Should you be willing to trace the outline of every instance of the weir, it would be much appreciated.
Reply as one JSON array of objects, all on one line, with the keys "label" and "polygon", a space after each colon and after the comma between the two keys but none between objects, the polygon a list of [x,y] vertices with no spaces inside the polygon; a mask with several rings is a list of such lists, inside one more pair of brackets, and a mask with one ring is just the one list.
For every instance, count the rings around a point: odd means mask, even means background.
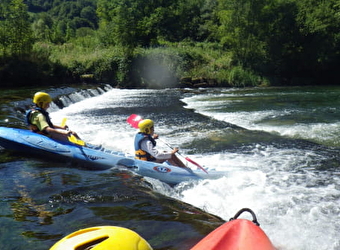
[{"label": "weir", "polygon": [[[35,92],[41,91],[49,93],[53,100],[49,109],[49,113],[55,112],[71,105],[80,101],[93,97],[101,95],[113,89],[113,87],[108,84],[102,84],[93,86],[89,85],[84,87],[89,87],[87,88],[83,88],[84,86],[54,88],[44,89],[35,89],[27,90],[23,92],[18,89],[18,93],[11,91],[2,91],[1,96],[3,96],[4,104],[0,103],[1,116],[0,117],[0,126],[9,127],[14,127],[23,128],[27,126],[24,121],[26,110],[33,106],[32,99]],[[14,99],[10,102],[6,102],[6,99]],[[20,97],[23,97],[19,100],[15,100]]]},{"label": "weir", "polygon": [[[89,98],[93,97],[98,96],[112,89],[113,89],[111,85],[106,84],[93,88],[85,89],[77,90],[77,91],[66,94],[61,94],[63,95],[58,96],[56,100],[54,100],[54,104],[60,109],[67,107],[72,104],[83,100]],[[58,93],[53,93],[50,95],[54,96],[52,95]],[[50,107],[52,108],[51,111],[54,107]]]}]

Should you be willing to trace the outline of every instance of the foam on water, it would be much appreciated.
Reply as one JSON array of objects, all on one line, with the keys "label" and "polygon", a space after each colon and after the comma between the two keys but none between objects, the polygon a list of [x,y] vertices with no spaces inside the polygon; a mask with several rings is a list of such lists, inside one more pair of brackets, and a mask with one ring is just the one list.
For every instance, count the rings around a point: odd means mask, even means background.
[{"label": "foam on water", "polygon": [[[278,249],[288,250],[307,249],[340,249],[340,241],[337,236],[340,231],[339,207],[340,197],[340,173],[329,171],[318,171],[315,160],[322,161],[323,156],[313,151],[297,149],[286,150],[278,149],[268,146],[264,148],[262,146],[254,149],[254,154],[243,155],[239,153],[223,156],[225,165],[234,169],[228,176],[221,179],[204,181],[189,189],[184,186],[177,186],[179,197],[184,201],[218,215],[227,220],[241,207],[249,207],[256,211],[258,218],[263,228]],[[337,146],[336,140],[340,126],[340,122],[330,123],[297,123],[288,119],[277,124],[269,119],[279,117],[288,116],[297,111],[288,109],[278,110],[259,110],[239,112],[217,112],[221,104],[228,106],[228,102],[218,101],[206,101],[207,96],[202,95],[183,99],[187,104],[186,108],[195,109],[196,112],[252,130],[260,130],[279,134],[287,137],[304,139]],[[219,158],[215,156],[213,160],[207,162],[215,162]],[[241,168],[236,172],[237,165]]]},{"label": "foam on water", "polygon": [[[219,171],[223,173],[220,178],[180,184],[172,188],[156,180],[149,179],[156,191],[181,200],[219,216],[226,220],[234,216],[237,211],[244,207],[250,207],[256,214],[262,227],[277,248],[283,250],[320,250],[340,249],[340,241],[338,237],[340,230],[339,206],[340,198],[340,173],[335,171],[322,171],[318,170],[315,159],[322,161],[323,155],[311,150],[293,148],[287,149],[276,148],[270,145],[255,145],[248,153],[241,152],[221,152],[189,156],[201,165],[208,166],[209,171]],[[107,148],[128,153],[132,153],[133,140],[136,130],[131,127],[121,115],[116,115],[113,110],[135,104],[138,95],[148,95],[150,91],[134,90],[119,90],[115,89],[98,96],[88,98],[72,104],[62,110],[54,109],[51,113],[54,122],[67,116],[69,127],[91,143],[100,144]],[[196,97],[185,98],[188,108],[194,108],[196,112],[247,128],[274,132],[286,136],[312,139],[319,136],[334,136],[340,124],[327,125],[329,130],[325,133],[324,124],[295,124],[284,126],[257,124],[258,121],[271,116],[280,115],[279,111],[248,112],[238,112],[234,113],[222,112],[214,112],[214,103],[202,102]],[[172,141],[185,142],[191,140],[196,134],[181,131],[181,133],[168,139]],[[95,116],[90,115],[92,109],[102,110],[101,116]],[[170,127],[163,128],[164,131],[175,129]],[[288,109],[282,112],[290,113]]]},{"label": "foam on water", "polygon": [[[262,161],[260,156],[253,155],[250,160],[247,156],[239,156],[230,161],[223,160],[226,169],[231,169],[226,176],[215,180],[205,180],[193,185],[189,183],[183,183],[175,187],[178,199],[196,206],[221,217],[226,220],[232,217],[240,208],[248,207],[255,211],[263,229],[279,249],[338,249],[334,246],[339,246],[337,235],[339,231],[339,220],[337,216],[340,210],[337,204],[340,198],[339,181],[339,176],[335,177],[330,175],[303,169],[299,169],[299,164],[303,165],[303,155],[296,156],[301,159],[290,163],[288,155],[293,152],[282,152],[273,150],[277,156],[272,155]],[[292,164],[297,164],[297,171],[286,171],[292,168]],[[206,161],[216,162],[216,154]],[[273,169],[266,167],[269,162],[272,162]],[[221,157],[227,159],[228,155]],[[249,165],[250,161],[254,163]]]},{"label": "foam on water", "polygon": [[[133,139],[137,129],[132,128],[126,121],[127,117],[122,118],[118,115],[116,115],[114,110],[122,107],[123,102],[124,106],[129,105],[126,100],[133,103],[133,96],[136,94],[132,91],[114,89],[101,95],[89,98],[85,98],[80,101],[71,104],[66,108],[57,110],[51,114],[53,121],[61,121],[63,117],[68,117],[67,124],[71,130],[75,131],[83,138],[87,141],[94,144],[101,144],[105,147],[115,150],[127,153],[132,153],[133,149]],[[90,113],[94,108],[97,113],[103,113],[99,116],[95,116]]]},{"label": "foam on water", "polygon": [[[217,95],[226,100],[210,101],[206,98],[213,96],[210,94],[208,95],[201,95],[184,98],[181,100],[187,104],[184,108],[193,109],[197,112],[206,116],[212,117],[218,120],[228,122],[250,130],[259,130],[271,133],[275,133],[297,139],[304,139],[331,146],[336,146],[340,145],[340,140],[336,139],[340,129],[340,122],[321,122],[316,119],[310,122],[297,121],[290,117],[308,116],[312,117],[317,117],[319,116],[318,112],[323,113],[321,112],[335,113],[339,111],[335,109],[337,108],[327,107],[321,110],[309,109],[300,110],[295,108],[291,109],[286,108],[280,109],[250,110],[252,111],[238,111],[228,110],[228,102],[233,103],[239,101],[234,99],[229,100],[231,94]],[[217,111],[223,106],[223,112]],[[338,114],[334,114],[335,118]]]}]

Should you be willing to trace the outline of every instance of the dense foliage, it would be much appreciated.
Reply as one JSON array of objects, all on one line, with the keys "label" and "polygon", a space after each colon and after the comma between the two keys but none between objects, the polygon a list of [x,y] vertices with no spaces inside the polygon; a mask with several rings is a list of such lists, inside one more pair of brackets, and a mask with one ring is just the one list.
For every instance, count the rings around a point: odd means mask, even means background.
[{"label": "dense foliage", "polygon": [[13,83],[22,84],[24,78],[29,85],[33,82],[56,81],[60,82],[86,80],[104,81],[125,86],[157,86],[178,83],[181,77],[184,84],[193,83],[195,78],[214,85],[237,86],[268,84],[320,84],[339,83],[340,72],[337,68],[340,62],[340,2],[336,0],[319,1],[313,0],[156,0],[149,1],[140,0],[2,0],[0,4],[0,77],[1,85]]}]

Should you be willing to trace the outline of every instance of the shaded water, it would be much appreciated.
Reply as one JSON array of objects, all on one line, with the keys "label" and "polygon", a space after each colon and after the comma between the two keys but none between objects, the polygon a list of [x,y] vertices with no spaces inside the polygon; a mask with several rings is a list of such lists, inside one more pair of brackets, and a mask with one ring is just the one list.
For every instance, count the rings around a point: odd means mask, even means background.
[{"label": "shaded water", "polygon": [[[146,238],[155,249],[188,249],[210,230],[201,228],[205,220],[211,220],[213,229],[219,224],[218,219],[211,217],[181,203],[174,208],[170,199],[185,202],[227,220],[243,207],[248,207],[254,210],[262,227],[277,248],[285,250],[316,249],[340,249],[338,236],[340,229],[340,178],[339,163],[340,87],[306,87],[300,88],[232,89],[170,90],[125,90],[113,89],[87,96],[83,92],[70,95],[63,93],[50,111],[54,123],[67,116],[69,127],[88,141],[115,150],[133,154],[133,138],[136,131],[126,123],[126,118],[133,112],[156,121],[156,131],[167,142],[174,146],[180,146],[181,152],[207,168],[212,175],[215,170],[225,173],[218,178],[189,183],[182,183],[172,188],[148,177],[144,180],[129,173],[115,170],[103,171],[88,171],[80,167],[76,168],[64,163],[1,153],[1,184],[0,222],[6,226],[1,229],[0,243],[1,249],[26,249],[24,245],[37,246],[29,249],[47,249],[58,239],[68,233],[84,227],[107,224],[124,226],[136,231]],[[29,103],[25,98],[2,105],[1,126],[13,124],[23,126],[17,119],[23,116],[18,107]],[[158,146],[168,149],[166,145],[159,142]],[[177,234],[178,226],[183,233]],[[13,247],[8,247],[8,239]]]}]

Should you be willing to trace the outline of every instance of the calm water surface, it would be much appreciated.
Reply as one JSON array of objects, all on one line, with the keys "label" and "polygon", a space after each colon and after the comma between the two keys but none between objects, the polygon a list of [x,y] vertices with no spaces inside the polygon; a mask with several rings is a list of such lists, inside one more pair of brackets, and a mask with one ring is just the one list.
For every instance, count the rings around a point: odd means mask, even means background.
[{"label": "calm water surface", "polygon": [[[206,167],[211,174],[217,171],[221,174],[215,179],[209,179],[198,182],[184,183],[171,187],[150,178],[143,179],[130,173],[115,170],[101,171],[88,170],[68,163],[11,154],[1,150],[0,179],[0,219],[2,227],[0,231],[0,249],[47,249],[56,241],[66,234],[85,227],[108,224],[127,227],[140,233],[156,249],[188,249],[208,232],[201,229],[205,220],[218,221],[213,217],[209,218],[185,204],[189,204],[227,220],[243,207],[249,207],[256,213],[262,228],[278,249],[293,250],[340,249],[339,233],[340,229],[340,170],[339,165],[340,87],[294,87],[288,88],[169,90],[126,90],[112,89],[75,92],[71,89],[54,91],[56,99],[50,110],[53,123],[61,122],[63,117],[68,117],[68,126],[88,141],[110,149],[132,154],[135,130],[126,123],[126,118],[131,114],[135,113],[154,120],[156,124],[155,129],[162,139],[173,146],[179,146],[182,153]],[[25,97],[8,97],[1,107],[0,126],[24,127],[21,107],[30,104],[29,98],[34,91]],[[196,227],[185,222],[194,219],[199,222]],[[170,206],[174,198],[181,204],[174,208]],[[168,149],[167,145],[158,142],[158,146]],[[184,234],[175,233],[179,226]]]}]

